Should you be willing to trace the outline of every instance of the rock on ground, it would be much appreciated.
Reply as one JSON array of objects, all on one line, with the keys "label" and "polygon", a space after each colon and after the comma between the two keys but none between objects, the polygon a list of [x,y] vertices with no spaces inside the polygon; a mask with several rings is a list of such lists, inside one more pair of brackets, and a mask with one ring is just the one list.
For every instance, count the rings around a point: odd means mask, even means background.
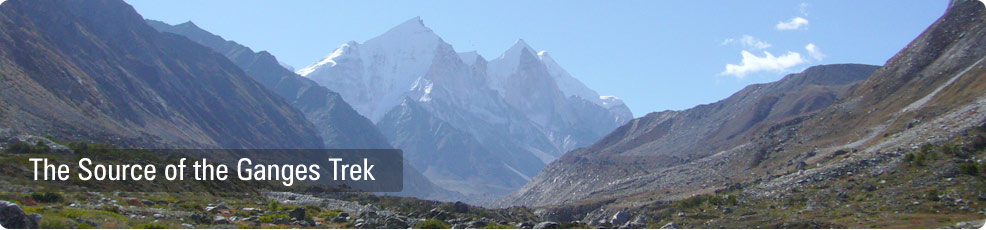
[{"label": "rock on ground", "polygon": [[39,223],[41,219],[41,215],[35,214],[27,215],[17,204],[5,201],[0,201],[0,226],[10,229],[39,228]]}]

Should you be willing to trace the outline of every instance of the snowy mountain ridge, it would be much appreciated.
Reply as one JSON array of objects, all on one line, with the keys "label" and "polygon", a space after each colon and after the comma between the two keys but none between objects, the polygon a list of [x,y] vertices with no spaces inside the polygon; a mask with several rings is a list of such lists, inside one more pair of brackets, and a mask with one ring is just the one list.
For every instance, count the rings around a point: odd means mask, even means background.
[{"label": "snowy mountain ridge", "polygon": [[403,149],[409,162],[439,186],[478,198],[473,203],[480,204],[518,189],[546,165],[566,152],[592,143],[633,117],[628,108],[616,97],[602,97],[572,76],[543,51],[537,52],[521,39],[497,58],[488,61],[475,51],[459,52],[428,28],[418,16],[362,43],[349,42],[340,46],[323,59],[296,72],[338,93],[361,114],[372,120],[395,147]]}]

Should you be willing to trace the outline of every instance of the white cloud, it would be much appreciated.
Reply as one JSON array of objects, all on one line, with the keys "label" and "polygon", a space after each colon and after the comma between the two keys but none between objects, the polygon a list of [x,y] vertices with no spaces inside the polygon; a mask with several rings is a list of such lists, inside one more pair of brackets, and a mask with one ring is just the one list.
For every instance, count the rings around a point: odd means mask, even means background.
[{"label": "white cloud", "polygon": [[784,22],[785,21],[780,22],[776,25],[776,29],[781,30],[795,30],[805,28],[808,26],[809,22],[808,20],[802,17],[796,17]]},{"label": "white cloud", "polygon": [[810,43],[805,46],[806,51],[807,51],[809,56],[810,56],[817,61],[819,61],[826,57],[824,53],[821,52],[820,48],[818,48],[815,44],[811,43]]},{"label": "white cloud", "polygon": [[772,47],[772,44],[759,40],[752,36],[748,35],[743,35],[741,38],[737,39],[730,38],[723,41],[720,45],[728,45],[737,41],[743,48],[748,49],[763,50]]},{"label": "white cloud", "polygon": [[739,65],[733,64],[727,64],[725,70],[720,75],[731,75],[742,79],[747,75],[751,73],[766,71],[781,73],[785,72],[788,68],[802,64],[807,61],[798,52],[789,52],[781,56],[775,56],[764,50],[764,57],[759,57],[745,50],[741,52],[742,60]]},{"label": "white cloud", "polygon": [[799,11],[803,16],[807,17],[808,15],[808,10],[809,4],[805,2],[802,2],[799,6]]}]

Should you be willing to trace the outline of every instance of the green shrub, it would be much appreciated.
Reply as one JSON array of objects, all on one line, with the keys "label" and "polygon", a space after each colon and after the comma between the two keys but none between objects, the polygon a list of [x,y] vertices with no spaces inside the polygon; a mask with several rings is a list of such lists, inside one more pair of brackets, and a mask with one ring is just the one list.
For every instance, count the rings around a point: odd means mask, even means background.
[{"label": "green shrub", "polygon": [[659,224],[655,221],[651,220],[652,221],[648,221],[648,223],[646,227],[644,228],[649,229],[661,229],[663,226]]},{"label": "green shrub", "polygon": [[924,143],[920,148],[920,152],[926,154],[927,154],[931,153],[935,146],[929,143]]},{"label": "green shrub", "polygon": [[275,219],[281,218],[290,219],[290,218],[288,215],[284,214],[267,214],[269,215],[264,215],[258,218],[259,222],[264,223],[270,223],[274,222]]},{"label": "green shrub", "polygon": [[259,227],[259,226],[247,224],[239,224],[238,226],[237,224],[237,229],[258,229]]},{"label": "green shrub", "polygon": [[50,148],[48,145],[47,145],[42,141],[38,141],[35,145],[33,151],[33,152],[40,153],[45,153],[49,152]]},{"label": "green shrub", "polygon": [[79,223],[76,227],[78,229],[95,229],[95,226],[93,226],[88,223],[82,222],[83,223]]},{"label": "green shrub", "polygon": [[44,192],[40,193],[32,193],[31,196],[32,199],[38,202],[45,203],[55,203],[63,201],[64,199],[62,195],[58,193],[54,192]]},{"label": "green shrub", "polygon": [[941,146],[941,150],[944,154],[949,155],[954,155],[952,156],[959,155],[960,151],[958,147],[958,146],[953,145],[949,144],[943,144],[945,145]]},{"label": "green shrub", "polygon": [[972,163],[963,163],[959,165],[960,172],[970,175],[974,176],[978,175],[979,171],[979,170],[976,164]]},{"label": "green shrub", "polygon": [[512,229],[516,228],[516,227],[508,225],[504,225],[495,223],[491,223],[487,226],[483,228],[486,229]]},{"label": "green shrub", "polygon": [[337,209],[332,209],[321,213],[316,217],[325,219],[326,218],[333,218],[337,216],[341,213],[343,212],[343,210]]},{"label": "green shrub", "polygon": [[16,142],[11,144],[6,147],[6,152],[9,153],[29,153],[31,149],[31,146],[26,143],[22,142]]},{"label": "green shrub", "polygon": [[[934,159],[934,152],[929,150],[925,151],[926,148],[923,146],[928,146],[930,145],[926,144],[922,146],[922,150],[917,153],[913,155],[913,159],[911,161],[912,164],[918,166],[926,166],[928,161],[933,161]],[[905,155],[905,159],[907,158]]]},{"label": "green shrub", "polygon": [[714,205],[718,205],[722,203],[721,199],[713,195],[698,195],[700,196],[695,196],[682,200],[678,201],[673,204],[674,207],[680,209],[689,209],[693,208],[698,207],[706,203]]},{"label": "green shrub", "polygon": [[100,208],[100,210],[108,212],[115,213],[119,214],[120,212],[119,206],[113,205],[104,205],[104,206]]},{"label": "green shrub", "polygon": [[177,205],[180,209],[192,211],[203,211],[204,209],[204,205],[199,202],[187,201],[186,202],[182,202]]},{"label": "green shrub", "polygon": [[136,229],[167,229],[170,227],[169,226],[163,223],[157,222],[151,222],[149,223],[145,223],[135,226]]},{"label": "green shrub", "polygon": [[41,228],[46,229],[69,229],[77,227],[73,225],[74,221],[68,218],[59,216],[44,216],[39,224]]},{"label": "green shrub", "polygon": [[926,192],[926,198],[931,201],[939,201],[940,199],[939,194],[941,193],[936,189],[932,189]]},{"label": "green shrub", "polygon": [[417,223],[414,227],[414,228],[421,229],[449,229],[450,225],[447,223],[443,221],[435,219],[427,219],[427,220]]},{"label": "green shrub", "polygon": [[736,205],[738,204],[738,200],[736,196],[737,195],[727,195],[728,197],[726,199],[726,204],[731,205]]}]

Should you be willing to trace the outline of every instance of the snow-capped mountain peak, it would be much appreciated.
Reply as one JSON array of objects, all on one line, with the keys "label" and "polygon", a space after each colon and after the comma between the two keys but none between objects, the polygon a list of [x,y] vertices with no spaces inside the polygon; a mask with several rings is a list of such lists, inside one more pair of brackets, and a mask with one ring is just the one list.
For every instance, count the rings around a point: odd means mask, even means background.
[{"label": "snow-capped mountain peak", "polygon": [[534,49],[529,46],[525,41],[524,39],[518,39],[513,46],[503,53],[499,58],[504,59],[512,57],[516,57],[520,55],[520,52],[528,52],[533,55],[535,54]]},{"label": "snow-capped mountain peak", "polygon": [[490,78],[490,83],[493,88],[501,92],[503,91],[501,81],[502,81],[511,74],[515,72],[520,63],[521,57],[523,55],[530,55],[537,58],[535,51],[522,39],[518,39],[514,44],[496,59],[490,61],[487,71]]},{"label": "snow-capped mountain peak", "polygon": [[[390,29],[386,32],[363,43],[350,42],[342,45],[326,58],[310,66],[298,71],[299,75],[305,76],[329,88],[338,90],[347,102],[351,103],[359,113],[375,121],[391,108],[399,103],[404,92],[411,87],[415,80],[425,75],[431,66],[439,46],[447,45],[441,38],[425,25],[420,17],[414,17]],[[344,62],[353,63],[348,65],[340,64]]]},{"label": "snow-capped mountain peak", "polygon": [[344,44],[343,44],[338,47],[331,53],[325,58],[309,66],[302,69],[296,71],[297,74],[307,77],[315,71],[324,66],[331,67],[335,66],[338,62],[345,55],[354,55],[358,57],[358,53],[354,52],[354,48],[355,50],[360,44],[354,41],[350,41]]},{"label": "snow-capped mountain peak", "polygon": [[623,105],[624,103],[621,99],[615,96],[609,95],[605,95],[607,96],[599,96],[600,101],[602,102],[601,105],[605,108],[609,109],[614,107],[615,106]]},{"label": "snow-capped mountain peak", "polygon": [[[402,23],[380,35],[361,43],[352,42],[342,45],[326,58],[298,72],[322,85],[337,92],[360,113],[376,123],[396,148],[402,148],[416,167],[423,168],[430,179],[445,181],[441,186],[465,193],[502,193],[501,188],[508,188],[533,175],[549,161],[572,149],[588,145],[633,117],[627,110],[604,108],[600,96],[572,77],[544,51],[539,53],[521,38],[497,58],[488,61],[475,51],[457,52],[416,17]],[[430,159],[438,155],[454,164],[436,164]],[[484,175],[481,180],[473,181],[476,175]],[[462,168],[461,165],[478,165],[473,168]]]},{"label": "snow-capped mountain peak", "polygon": [[437,37],[431,29],[425,26],[423,20],[419,17],[414,17],[390,29],[379,37],[396,36],[412,36],[421,35],[432,36]]}]

